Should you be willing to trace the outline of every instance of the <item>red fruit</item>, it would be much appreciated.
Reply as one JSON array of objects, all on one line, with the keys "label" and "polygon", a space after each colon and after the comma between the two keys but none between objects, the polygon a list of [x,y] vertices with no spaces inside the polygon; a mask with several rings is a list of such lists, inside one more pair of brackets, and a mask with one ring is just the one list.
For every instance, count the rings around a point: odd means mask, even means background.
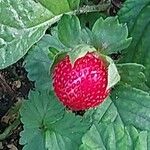
[{"label": "red fruit", "polygon": [[73,110],[83,110],[87,109],[91,107],[94,107],[98,105],[103,102],[105,98],[109,95],[109,90],[106,90],[107,86],[108,78],[108,71],[104,61],[98,56],[93,53],[88,53],[83,57],[79,58],[75,61],[73,65],[71,63],[68,55],[55,66],[53,74],[53,82],[54,90],[60,101],[66,106],[67,106]]}]

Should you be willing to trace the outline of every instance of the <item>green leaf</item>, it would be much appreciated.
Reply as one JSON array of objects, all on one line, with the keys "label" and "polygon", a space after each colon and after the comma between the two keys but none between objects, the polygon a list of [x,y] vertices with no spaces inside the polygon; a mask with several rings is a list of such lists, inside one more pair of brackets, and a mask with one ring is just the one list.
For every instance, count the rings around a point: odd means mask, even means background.
[{"label": "green leaf", "polygon": [[13,1],[9,0],[5,1],[6,0],[2,0],[0,3],[1,16],[0,19],[0,53],[1,51],[0,60],[0,68],[2,69],[16,62],[22,57],[24,56],[30,47],[42,37],[44,33],[47,28],[48,23],[46,21],[52,18],[54,15],[43,7],[38,3],[36,3],[32,0],[25,1],[21,0],[17,0]]},{"label": "green leaf", "polygon": [[80,38],[81,30],[80,23],[79,19],[75,16],[71,15],[73,16],[67,15],[63,15],[63,16],[59,22],[58,27],[58,36],[61,42],[66,46],[70,48],[72,48],[79,44],[80,44]]},{"label": "green leaf", "polygon": [[150,26],[150,19],[149,15],[150,9],[150,0],[137,1],[135,0],[126,0],[126,1],[123,7],[119,13],[119,17],[122,23],[127,22],[128,26],[128,27],[130,30],[130,34],[133,38],[132,42],[128,49],[126,51],[122,60],[120,61],[125,62],[133,62],[137,63],[142,64],[146,67],[145,73],[147,77],[148,81],[147,84],[150,88],[150,71],[149,73],[150,67],[150,59],[149,44]]},{"label": "green leaf", "polygon": [[[121,150],[126,150],[137,149],[135,150],[142,149],[148,149],[148,147],[147,142],[148,144],[147,136],[146,132],[138,132],[133,126],[129,127],[123,127],[118,124],[110,123],[112,124],[105,124],[99,123],[101,124],[93,124],[89,131],[83,136],[82,140],[83,144],[81,145],[80,150]],[[143,142],[142,140],[141,138],[143,138]],[[131,128],[130,129],[130,130],[127,129]]]},{"label": "green leaf", "polygon": [[104,50],[104,53],[109,54],[115,53],[124,49],[128,47],[131,41],[131,38],[128,38],[128,30],[126,25],[124,24],[119,24],[117,17],[108,17],[105,19],[101,18],[96,21],[92,29],[93,33],[95,34],[94,45],[101,50]]},{"label": "green leaf", "polygon": [[53,1],[55,0],[38,0],[40,3],[54,14],[57,15],[63,13],[68,12],[74,9],[79,7],[80,0],[75,0],[77,1],[73,0],[60,0],[62,1],[58,0]]},{"label": "green leaf", "polygon": [[146,84],[146,78],[144,73],[145,69],[146,68],[142,65],[134,63],[122,63],[124,64],[119,64],[118,63],[117,68],[121,77],[121,81],[125,84],[127,84],[131,85],[131,86],[145,91],[149,91],[149,89],[146,85],[145,82]]},{"label": "green leaf", "polygon": [[82,29],[81,34],[81,38],[82,42],[87,44],[90,45],[94,46],[93,41],[94,43],[94,36],[91,30],[90,29],[85,27],[85,28]]},{"label": "green leaf", "polygon": [[[37,148],[38,150],[42,150],[46,149],[44,148],[45,146],[41,143],[44,143],[44,133],[45,123],[47,120],[51,123],[53,123],[62,118],[63,116],[64,111],[62,106],[61,105],[57,100],[53,93],[54,92],[41,92],[43,93],[35,92],[30,92],[29,99],[30,100],[25,101],[20,111],[21,116],[21,120],[24,125],[24,131],[21,132],[21,135],[20,144],[25,145],[24,149],[31,150],[29,149],[34,150],[32,149]],[[40,142],[40,147],[37,143],[37,140],[39,144]]]},{"label": "green leaf", "polygon": [[84,115],[84,117],[90,120],[90,122],[99,123],[109,123],[107,124],[114,122],[124,125],[123,124],[121,120],[120,116],[116,107],[112,101],[111,98],[107,98],[104,102],[95,109],[91,109],[87,111]]},{"label": "green leaf", "polygon": [[149,93],[143,91],[132,87],[127,85],[121,85],[117,87],[116,87],[111,96],[112,100],[117,108],[119,114],[121,118],[125,124],[131,124],[138,128],[142,130],[146,130],[150,131],[150,97]]},{"label": "green leaf", "polygon": [[[46,139],[48,146],[47,146],[49,150],[53,149],[56,150],[71,150],[69,149],[77,150],[79,146],[81,143],[81,139],[83,135],[89,127],[89,123],[84,120],[82,122],[82,118],[80,117],[75,116],[75,115],[70,113],[66,113],[62,119],[58,121],[55,124],[51,125],[51,123],[48,127],[49,131],[48,130],[49,136],[48,134],[48,139]],[[51,129],[53,129],[54,132],[52,133]]]},{"label": "green leaf", "polygon": [[[53,24],[55,22],[60,19],[62,13],[66,12],[71,11],[70,4],[72,6],[71,7],[75,7],[73,1],[65,0],[61,1],[45,0],[47,1],[40,0],[40,3],[33,0],[23,1],[25,0],[17,0],[13,1],[9,0],[1,0],[0,3],[0,9],[1,13],[0,22],[0,54],[1,52],[0,59],[0,69],[6,68],[8,66],[16,62],[25,55],[32,45],[38,41],[44,34],[49,25]],[[48,10],[47,6],[50,6]],[[39,4],[42,3],[43,5]]]},{"label": "green leaf", "polygon": [[93,13],[80,14],[79,17],[81,24],[82,27],[84,28],[88,26],[91,30],[92,28],[92,27],[98,18],[99,19],[101,17],[106,18],[106,14],[98,12],[91,12]]},{"label": "green leaf", "polygon": [[120,10],[118,14],[119,18],[120,21],[124,23],[127,23],[128,29],[129,27],[129,31],[131,31],[134,27],[134,23],[135,23],[137,19],[139,14],[141,13],[144,8],[145,10],[145,7],[149,4],[150,0],[127,0],[123,3],[123,7]]},{"label": "green leaf", "polygon": [[53,61],[54,60],[50,60],[48,56],[49,52],[49,49],[52,48],[58,49],[60,51],[64,49],[65,47],[60,43],[59,39],[56,38],[58,37],[47,35],[45,35],[36,45],[32,47],[27,56],[25,59],[24,64],[25,64],[25,68],[28,72],[28,77],[31,81],[35,81],[35,87],[40,90],[50,89],[51,87],[50,71],[50,67]]},{"label": "green leaf", "polygon": [[79,8],[80,0],[67,0],[69,4],[69,5],[72,10],[77,9]]},{"label": "green leaf", "polygon": [[[58,101],[53,92],[46,92],[43,91],[39,92],[31,92],[29,96],[29,100],[28,100],[24,102],[20,112],[21,114],[21,120],[24,125],[24,129],[21,133],[20,136],[21,134],[20,144],[25,145],[24,149],[31,150],[35,149],[42,150],[50,149],[57,150],[64,150],[77,149],[81,143],[81,139],[83,135],[87,130],[88,129],[90,124],[89,124],[88,120],[84,119],[84,121],[82,117],[75,116],[74,114],[67,112],[64,111],[64,107]],[[40,144],[40,146],[37,145]]]},{"label": "green leaf", "polygon": [[20,134],[21,137],[20,142],[21,145],[24,145],[23,150],[36,150],[34,149],[39,150],[46,150],[45,146],[43,145],[45,145],[43,135],[44,137],[44,133],[37,127],[33,128],[28,128],[24,127],[24,132],[23,130]]},{"label": "green leaf", "polygon": [[115,87],[111,92],[111,98],[106,99],[102,104],[95,109],[93,110],[88,110],[85,114],[85,118],[91,119],[90,120],[91,122],[102,123],[110,123],[114,122],[118,124],[118,123],[124,125],[133,125],[138,128],[142,130],[150,130],[150,98],[149,93],[143,91],[132,87],[128,85],[127,85],[120,84],[120,85]]}]

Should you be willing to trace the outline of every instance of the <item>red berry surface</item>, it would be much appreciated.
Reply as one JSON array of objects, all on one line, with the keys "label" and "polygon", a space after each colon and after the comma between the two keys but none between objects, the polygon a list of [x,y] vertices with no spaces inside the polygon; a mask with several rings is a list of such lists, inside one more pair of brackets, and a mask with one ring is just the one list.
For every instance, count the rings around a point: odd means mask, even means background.
[{"label": "red berry surface", "polygon": [[109,90],[106,90],[108,81],[108,71],[104,61],[100,57],[93,53],[88,53],[83,57],[78,58],[72,65],[71,63],[68,55],[55,66],[53,73],[53,82],[54,90],[57,96],[62,103],[66,106],[73,110],[84,110],[98,105],[103,102],[105,98],[109,95]]}]

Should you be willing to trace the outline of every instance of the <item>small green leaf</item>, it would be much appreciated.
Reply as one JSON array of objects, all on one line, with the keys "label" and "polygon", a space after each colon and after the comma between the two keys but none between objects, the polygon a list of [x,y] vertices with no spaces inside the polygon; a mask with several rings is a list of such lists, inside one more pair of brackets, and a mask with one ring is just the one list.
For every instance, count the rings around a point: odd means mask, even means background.
[{"label": "small green leaf", "polygon": [[132,85],[131,86],[142,90],[149,91],[149,88],[146,86],[145,81],[146,83],[146,78],[144,73],[145,69],[146,68],[142,65],[134,63],[122,63],[124,64],[119,64],[118,63],[117,68],[121,77],[121,81],[125,83],[126,84]]},{"label": "small green leaf", "polygon": [[104,53],[109,54],[115,53],[124,49],[128,47],[131,42],[131,38],[128,38],[128,30],[126,25],[120,24],[117,18],[118,17],[108,17],[105,19],[101,18],[96,21],[94,25],[92,30],[95,35],[94,45],[99,49],[104,50]]},{"label": "small green leaf", "polygon": [[80,23],[79,19],[75,16],[71,15],[73,16],[69,15],[63,15],[61,19],[58,24],[58,36],[61,42],[66,46],[70,48],[72,48],[79,44],[80,44],[80,38],[81,30]]}]

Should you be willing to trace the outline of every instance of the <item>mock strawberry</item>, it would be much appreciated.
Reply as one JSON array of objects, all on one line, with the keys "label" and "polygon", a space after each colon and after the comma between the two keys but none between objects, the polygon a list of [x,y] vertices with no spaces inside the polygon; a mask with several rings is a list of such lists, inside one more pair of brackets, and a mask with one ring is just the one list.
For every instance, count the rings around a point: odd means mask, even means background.
[{"label": "mock strawberry", "polygon": [[104,101],[109,94],[109,90],[107,90],[108,76],[108,72],[107,67],[103,59],[93,53],[87,53],[86,55],[77,59],[72,65],[68,55],[62,60],[54,67],[53,76],[53,82],[54,90],[60,101],[66,106],[73,110],[84,110],[98,105]]}]

